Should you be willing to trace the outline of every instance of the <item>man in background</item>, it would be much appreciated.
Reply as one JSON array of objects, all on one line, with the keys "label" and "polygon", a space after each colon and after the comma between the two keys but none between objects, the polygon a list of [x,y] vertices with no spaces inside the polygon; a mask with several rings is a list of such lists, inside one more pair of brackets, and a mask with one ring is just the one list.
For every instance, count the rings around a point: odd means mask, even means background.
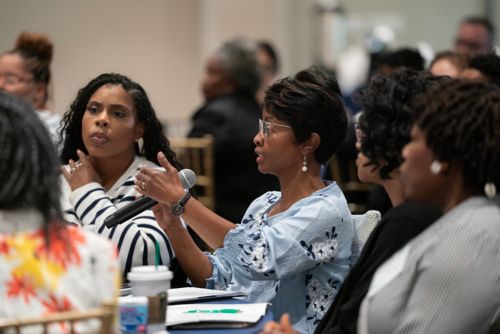
[{"label": "man in background", "polygon": [[471,16],[464,19],[460,24],[455,38],[454,45],[455,51],[465,54],[471,57],[481,54],[486,54],[492,52],[494,44],[494,40],[495,30],[493,25],[487,18]]}]

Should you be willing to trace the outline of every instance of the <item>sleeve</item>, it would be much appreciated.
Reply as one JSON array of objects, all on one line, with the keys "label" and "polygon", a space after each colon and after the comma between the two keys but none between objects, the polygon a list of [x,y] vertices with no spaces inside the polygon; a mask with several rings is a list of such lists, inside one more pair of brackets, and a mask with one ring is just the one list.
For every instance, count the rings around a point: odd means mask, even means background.
[{"label": "sleeve", "polygon": [[334,334],[347,333],[357,333],[357,322],[359,310],[364,297],[368,291],[372,278],[377,268],[418,233],[414,227],[419,224],[414,219],[408,216],[402,217],[388,217],[379,222],[376,228],[370,236],[366,244],[358,261],[351,271],[340,291],[337,297],[339,300],[334,302],[322,321],[324,323],[322,333]]},{"label": "sleeve", "polygon": [[108,241],[102,239],[94,240],[91,247],[94,254],[94,258],[96,261],[94,267],[94,273],[96,285],[94,289],[98,290],[96,295],[101,296],[103,302],[117,299],[119,295],[119,290],[121,282],[120,277],[119,261],[118,260],[116,248]]},{"label": "sleeve", "polygon": [[440,247],[435,247],[419,260],[419,267],[413,280],[414,284],[410,287],[408,299],[395,333],[486,333],[492,324],[494,317],[498,315],[498,284],[500,277],[498,264],[500,259],[500,248],[498,239],[485,233],[474,233],[467,237],[463,237],[466,232],[460,232],[439,238]]},{"label": "sleeve", "polygon": [[[120,263],[123,275],[128,273],[133,266],[154,264],[156,255],[155,245],[158,244],[160,251],[160,264],[169,265],[174,253],[167,236],[157,223],[152,210],[147,210],[127,221],[109,228],[104,225],[105,219],[115,212],[118,208],[99,183],[90,183],[75,190],[65,199],[67,203],[63,205],[65,217],[68,221],[79,224],[85,228],[103,236],[112,241],[118,248]],[[122,195],[118,197],[118,204],[122,206],[134,200],[138,194],[133,187],[134,183],[132,176],[121,186],[126,188]]]},{"label": "sleeve", "polygon": [[352,239],[352,222],[349,214],[342,212],[339,206],[321,196],[316,196],[308,200],[307,204],[291,208],[287,214],[281,218],[275,217],[272,225],[256,222],[248,227],[243,223],[234,230],[230,231],[226,237],[223,248],[216,250],[213,256],[209,256],[214,269],[212,279],[219,284],[223,282],[231,282],[231,275],[236,275],[251,280],[276,280],[305,271],[322,263],[336,261],[343,262],[347,267]]}]

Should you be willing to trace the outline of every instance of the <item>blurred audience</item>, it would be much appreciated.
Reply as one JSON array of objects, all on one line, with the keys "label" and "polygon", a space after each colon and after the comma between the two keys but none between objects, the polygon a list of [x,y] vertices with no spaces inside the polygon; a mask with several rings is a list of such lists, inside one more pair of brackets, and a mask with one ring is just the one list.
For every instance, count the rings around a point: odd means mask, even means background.
[{"label": "blurred audience", "polygon": [[49,96],[49,88],[51,76],[50,65],[53,54],[53,45],[47,36],[42,34],[29,32],[23,32],[17,37],[15,48],[0,55],[0,88],[8,92],[21,97],[33,105],[36,110],[38,115],[51,134],[52,140],[55,145],[59,144],[60,136],[58,131],[61,119],[60,115],[48,110],[47,103]]},{"label": "blurred audience", "polygon": [[462,20],[457,30],[454,43],[455,51],[459,53],[462,53],[470,57],[481,54],[486,54],[493,51],[495,36],[495,29],[491,21],[484,17],[471,16]]},{"label": "blurred audience", "polygon": [[454,78],[458,77],[463,70],[467,68],[468,64],[468,58],[464,54],[451,51],[443,51],[436,54],[431,63],[429,67],[429,71],[434,75],[439,76],[448,76]]},{"label": "blurred audience", "polygon": [[437,205],[445,213],[442,217],[379,267],[374,276],[368,292],[361,306],[358,327],[360,333],[497,333],[499,328],[500,298],[500,272],[497,268],[500,261],[500,203],[495,191],[500,185],[498,169],[500,162],[500,129],[497,125],[500,119],[500,92],[496,86],[476,81],[452,80],[441,83],[429,92],[416,106],[417,120],[412,129],[410,142],[404,147],[402,155],[404,159],[401,169],[405,195],[412,200]]},{"label": "blurred audience", "polygon": [[[43,316],[52,313],[74,310],[83,310],[98,307],[105,301],[116,301],[119,284],[119,267],[115,247],[108,241],[94,234],[67,224],[63,221],[60,205],[59,166],[57,155],[47,131],[31,106],[18,98],[0,91],[0,281],[0,318],[9,318]],[[80,332],[95,332],[96,328],[87,323],[81,323],[75,328]]]},{"label": "blurred audience", "polygon": [[473,79],[480,80],[492,83],[499,87],[500,87],[500,57],[494,53],[490,53],[485,55],[479,55],[472,58],[469,64],[469,66],[460,73],[459,77],[469,79]]},{"label": "blurred audience", "polygon": [[157,167],[158,162],[156,156],[159,151],[163,152],[174,166],[178,167],[175,156],[167,139],[162,135],[160,123],[145,91],[139,84],[120,74],[100,74],[80,90],[63,118],[63,128],[64,140],[61,155],[62,162],[68,164],[64,167],[63,204],[67,220],[108,238],[118,247],[122,272],[125,276],[132,266],[155,264],[155,245],[160,249],[160,264],[169,265],[174,255],[167,237],[155,220],[152,210],[146,210],[130,220],[107,229],[104,224],[105,219],[117,210],[135,200],[138,195],[134,188],[134,176],[140,166]]},{"label": "blurred audience", "polygon": [[216,213],[231,221],[240,222],[244,212],[253,199],[266,191],[278,189],[278,184],[272,176],[259,173],[255,161],[256,155],[254,151],[253,138],[258,129],[258,121],[261,112],[255,96],[260,85],[260,81],[255,46],[247,41],[238,39],[226,42],[208,58],[201,84],[205,102],[194,114],[192,118],[192,127],[188,135],[190,137],[201,137],[208,134],[214,137],[215,209]]},{"label": "blurred audience", "polygon": [[[262,117],[258,122],[260,129],[255,135],[254,140],[258,170],[278,177],[282,191],[267,192],[254,200],[247,210],[241,224],[236,225],[215,214],[183,191],[175,169],[159,154],[160,161],[169,173],[162,173],[150,168],[142,168],[136,178],[138,192],[159,201],[160,205],[155,207],[155,215],[171,240],[179,261],[195,286],[246,292],[248,301],[269,303],[275,317],[289,311],[293,326],[302,333],[312,333],[336,294],[349,269],[353,231],[351,215],[342,192],[334,182],[326,183],[320,178],[320,166],[332,156],[344,137],[347,119],[337,82],[332,76],[313,68],[273,83],[266,92]],[[179,215],[216,251],[212,254],[204,253],[197,249],[182,225]]]},{"label": "blurred audience", "polygon": [[424,70],[425,60],[417,49],[409,48],[399,48],[399,49],[388,51],[383,52],[377,55],[374,60],[374,66],[375,74],[379,74],[386,75],[391,73],[399,69],[404,68],[412,69],[417,70]]},{"label": "blurred audience", "polygon": [[268,86],[272,84],[280,70],[280,63],[278,55],[275,49],[271,43],[267,41],[257,41],[256,57],[258,65],[260,75],[261,79],[261,83],[256,95],[257,102],[262,105],[264,101],[265,91]]}]

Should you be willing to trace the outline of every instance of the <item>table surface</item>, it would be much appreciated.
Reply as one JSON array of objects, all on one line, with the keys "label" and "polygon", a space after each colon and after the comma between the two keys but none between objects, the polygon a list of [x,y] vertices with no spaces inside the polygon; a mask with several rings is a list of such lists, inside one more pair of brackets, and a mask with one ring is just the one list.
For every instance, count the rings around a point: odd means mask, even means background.
[{"label": "table surface", "polygon": [[[222,328],[200,329],[173,329],[167,328],[169,334],[234,334],[252,334],[259,333],[267,322],[273,320],[273,315],[269,308],[268,309],[264,317],[259,320],[255,325],[242,328]],[[223,299],[213,300],[201,302],[202,303],[209,303],[213,304],[218,303],[222,304],[241,303],[246,303],[239,299],[232,298]]]}]

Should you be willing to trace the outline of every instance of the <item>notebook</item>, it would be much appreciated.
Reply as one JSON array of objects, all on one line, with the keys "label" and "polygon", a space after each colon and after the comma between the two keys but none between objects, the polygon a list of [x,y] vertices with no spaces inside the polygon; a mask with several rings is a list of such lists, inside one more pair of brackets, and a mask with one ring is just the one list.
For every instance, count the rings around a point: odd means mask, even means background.
[{"label": "notebook", "polygon": [[243,304],[192,304],[170,305],[167,308],[167,314],[166,323],[167,327],[179,329],[196,328],[238,328],[250,326],[255,324],[265,315],[268,303],[245,303]]},{"label": "notebook", "polygon": [[242,292],[227,291],[221,290],[208,289],[192,287],[185,287],[183,288],[168,289],[168,304],[174,304],[184,302],[198,301],[216,299],[236,297],[243,297],[247,295]]}]

